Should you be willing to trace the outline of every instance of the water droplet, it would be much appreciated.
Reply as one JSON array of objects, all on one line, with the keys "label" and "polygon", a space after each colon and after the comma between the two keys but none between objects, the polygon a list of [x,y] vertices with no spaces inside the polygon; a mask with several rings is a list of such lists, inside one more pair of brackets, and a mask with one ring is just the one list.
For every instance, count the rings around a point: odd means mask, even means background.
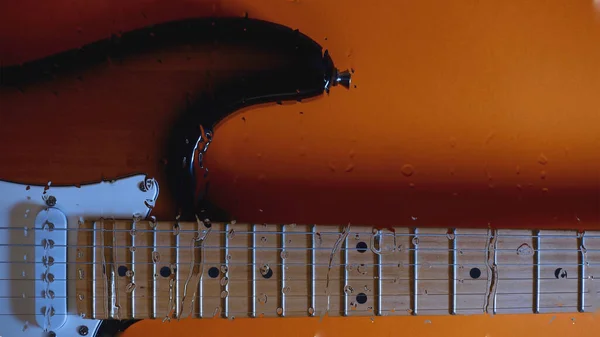
[{"label": "water droplet", "polygon": [[173,234],[174,236],[178,236],[180,233],[180,227],[178,223],[177,223],[173,225]]},{"label": "water droplet", "polygon": [[84,270],[82,269],[78,269],[78,278],[81,280],[83,280],[85,276]]},{"label": "water droplet", "polygon": [[313,307],[309,307],[308,309],[308,313],[309,315],[313,315],[315,312],[315,311]]},{"label": "water droplet", "polygon": [[233,239],[235,236],[235,231],[234,229],[230,229],[227,236],[228,239]]},{"label": "water droplet", "polygon": [[417,237],[413,237],[412,240],[412,244],[416,246],[417,245],[419,244],[419,238]]},{"label": "water droplet", "polygon": [[126,273],[126,277],[133,277],[134,275],[134,271],[132,270],[127,270]]},{"label": "water droplet", "polygon": [[280,255],[281,257],[281,259],[286,259],[290,256],[289,255],[287,251],[282,251]]},{"label": "water droplet", "polygon": [[222,298],[226,298],[228,295],[228,291],[225,290],[221,292],[220,297]]},{"label": "water droplet", "polygon": [[46,231],[50,232],[54,230],[55,226],[52,222],[47,221],[46,220],[42,226],[42,229]]},{"label": "water droplet", "polygon": [[83,301],[85,297],[84,296],[83,294],[78,294],[78,299],[79,301]]},{"label": "water droplet", "polygon": [[540,173],[540,178],[542,179],[546,179],[546,171],[542,170]]},{"label": "water droplet", "polygon": [[157,224],[157,220],[155,216],[150,216],[150,223],[149,221],[150,226],[152,229],[156,228],[158,223]]},{"label": "water droplet", "polygon": [[353,171],[355,167],[354,164],[347,164],[349,165],[345,168],[345,172],[349,172],[348,173]]},{"label": "water droplet", "polygon": [[331,172],[335,172],[336,170],[335,162],[334,161],[330,161],[328,165],[329,168]]},{"label": "water droplet", "polygon": [[127,284],[125,289],[126,293],[132,293],[136,288],[136,284],[131,282]]},{"label": "water droplet", "polygon": [[282,289],[282,293],[285,294],[289,293],[291,290],[292,289],[288,286],[287,286]]},{"label": "water droplet", "polygon": [[419,219],[415,216],[413,216],[410,218],[414,221],[417,221]]},{"label": "water droplet", "polygon": [[538,158],[538,163],[542,165],[546,165],[548,163],[548,159],[542,152]]},{"label": "water droplet", "polygon": [[282,315],[283,313],[283,308],[279,307],[276,309],[276,312],[278,315]]},{"label": "water droplet", "polygon": [[220,285],[222,286],[226,286],[228,283],[228,277],[224,277],[220,279]]},{"label": "water droplet", "polygon": [[26,226],[24,226],[24,236],[27,237],[28,235],[28,227]]},{"label": "water droplet", "polygon": [[51,256],[46,256],[42,257],[43,266],[47,267],[52,266],[54,263],[54,258]]},{"label": "water droplet", "polygon": [[360,264],[357,268],[357,272],[363,275],[366,275],[367,273],[367,266],[366,268],[365,264]]},{"label": "water droplet", "polygon": [[22,331],[23,332],[25,332],[29,327],[29,322],[27,321],[26,320],[23,326]]},{"label": "water droplet", "polygon": [[228,266],[226,265],[221,265],[220,269],[223,274],[226,274],[228,271]]},{"label": "water droplet", "polygon": [[27,261],[27,253],[25,253],[23,257],[23,260],[26,261]]},{"label": "water droplet", "polygon": [[455,234],[453,233],[447,233],[447,236],[448,240],[454,240],[455,238]]},{"label": "water droplet", "polygon": [[151,253],[153,263],[157,263],[160,262],[160,253],[156,251],[153,251],[152,254]]},{"label": "water droplet", "polygon": [[521,184],[517,184],[516,186],[518,190],[522,190],[522,185]]},{"label": "water droplet", "polygon": [[457,144],[457,139],[453,137],[451,137],[450,140],[450,144],[451,148],[455,148]]},{"label": "water droplet", "polygon": [[532,256],[534,253],[534,251],[530,245],[526,243],[522,243],[517,249],[517,253],[518,255],[527,256]]},{"label": "water droplet", "polygon": [[347,263],[346,268],[348,271],[353,271],[355,267],[354,266],[353,264],[348,264]]},{"label": "water droplet", "polygon": [[226,257],[226,258],[228,261],[232,259],[232,256],[228,254]]},{"label": "water droplet", "polygon": [[414,168],[412,165],[408,164],[402,166],[401,171],[404,176],[409,177],[413,175],[414,173]]},{"label": "water droplet", "polygon": [[344,288],[344,293],[347,294],[352,294],[354,290],[352,286],[348,285],[347,284]]},{"label": "water droplet", "polygon": [[134,246],[132,246],[129,248],[130,252],[135,252],[136,251],[136,247]]},{"label": "water droplet", "polygon": [[543,194],[544,193],[548,193],[549,191],[549,189],[545,187],[543,188],[542,189]]},{"label": "water droplet", "polygon": [[415,188],[417,186],[413,183],[409,183],[409,187],[411,188]]},{"label": "water droplet", "polygon": [[44,280],[49,283],[50,283],[54,282],[55,278],[55,276],[51,273],[46,273],[48,274],[44,274]]},{"label": "water droplet", "polygon": [[133,236],[135,236],[137,234],[137,230],[135,229],[131,229],[130,231],[130,235]]},{"label": "water droplet", "polygon": [[267,238],[263,236],[262,238],[261,236],[261,241],[262,243],[266,243],[267,242]]},{"label": "water droplet", "polygon": [[263,293],[262,293],[258,295],[257,300],[260,304],[266,304],[268,299],[267,295]]},{"label": "water droplet", "polygon": [[218,306],[214,309],[213,314],[213,318],[218,317],[220,314],[221,310],[220,306]]},{"label": "water droplet", "polygon": [[427,324],[432,324],[432,321],[430,320],[425,320],[424,323]]},{"label": "water droplet", "polygon": [[84,254],[83,251],[79,250],[78,250],[77,254],[77,258],[83,258]]},{"label": "water droplet", "polygon": [[262,276],[263,276],[267,275],[270,269],[269,265],[267,264],[265,264],[260,267],[260,272]]},{"label": "water droplet", "polygon": [[350,305],[351,309],[353,309],[353,310],[357,308],[358,305],[357,302],[352,301],[349,305]]},{"label": "water droplet", "polygon": [[516,168],[516,173],[518,176],[521,172],[521,169],[519,165],[517,165]]},{"label": "water droplet", "polygon": [[43,239],[42,242],[42,246],[45,250],[52,249],[54,246],[54,241],[51,239]]}]

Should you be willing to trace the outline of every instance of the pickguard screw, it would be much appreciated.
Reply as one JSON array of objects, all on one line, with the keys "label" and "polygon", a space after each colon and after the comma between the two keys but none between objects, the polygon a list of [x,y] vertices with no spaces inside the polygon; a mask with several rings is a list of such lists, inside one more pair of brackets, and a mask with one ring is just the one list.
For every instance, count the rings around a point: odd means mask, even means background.
[{"label": "pickguard screw", "polygon": [[54,207],[56,205],[57,201],[56,197],[52,196],[49,196],[46,200],[45,202],[48,207]]},{"label": "pickguard screw", "polygon": [[140,182],[140,184],[139,186],[141,191],[146,192],[154,187],[154,180],[149,178],[146,178],[144,181]]},{"label": "pickguard screw", "polygon": [[89,331],[89,328],[87,326],[83,325],[79,327],[78,330],[79,335],[84,336],[88,335]]}]

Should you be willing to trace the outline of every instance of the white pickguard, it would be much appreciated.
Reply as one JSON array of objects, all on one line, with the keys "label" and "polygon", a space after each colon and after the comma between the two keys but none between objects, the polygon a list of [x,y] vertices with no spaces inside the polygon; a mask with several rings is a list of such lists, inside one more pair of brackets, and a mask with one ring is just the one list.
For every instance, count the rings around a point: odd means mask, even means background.
[{"label": "white pickguard", "polygon": [[[81,186],[50,187],[45,191],[45,186],[34,186],[0,181],[0,337],[46,337],[47,333],[39,322],[44,322],[40,308],[46,307],[41,298],[40,281],[43,271],[41,242],[43,233],[36,229],[49,213],[46,201],[51,195],[57,199],[51,215],[55,221],[60,222],[61,213],[66,216],[68,229],[77,228],[79,220],[95,220],[101,218],[113,218],[130,219],[136,214],[144,218],[148,216],[158,196],[159,188],[155,180],[151,186],[146,184],[146,175],[136,175],[131,177]],[[66,249],[57,244],[55,250],[55,264],[51,267],[55,281],[51,286],[56,288],[55,297],[52,301],[57,304],[52,321],[57,323],[46,328],[60,337],[78,336],[78,328],[83,325],[89,328],[88,336],[94,336],[101,321],[78,317],[76,308],[75,287],[76,272],[70,263],[59,265],[66,258],[60,256],[61,252],[68,252],[67,261],[75,261],[76,249]],[[69,229],[67,238],[69,246],[76,246],[77,232]],[[61,307],[61,301],[66,301],[61,294],[61,279],[67,292],[66,313]],[[60,231],[56,230],[48,234],[60,241]],[[60,275],[66,265],[67,275]],[[140,188],[141,184],[145,184],[145,191]],[[65,287],[64,280],[68,280]]]}]

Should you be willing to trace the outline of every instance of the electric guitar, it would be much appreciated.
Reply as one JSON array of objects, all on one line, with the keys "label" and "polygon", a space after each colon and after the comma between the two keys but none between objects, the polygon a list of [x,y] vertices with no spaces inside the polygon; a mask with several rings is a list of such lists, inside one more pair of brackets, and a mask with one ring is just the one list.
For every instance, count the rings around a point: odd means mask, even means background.
[{"label": "electric guitar", "polygon": [[[131,219],[143,227],[158,198],[159,182],[145,175],[134,176],[78,186],[38,186],[2,181],[0,188],[2,196],[1,212],[3,236],[0,240],[2,275],[0,282],[1,323],[0,336],[112,335],[119,325],[109,321],[102,326],[101,321],[114,316],[119,321],[149,315],[124,302],[148,296],[156,297],[152,316],[158,316],[160,290],[143,283],[162,276],[167,278],[170,300],[165,319],[179,318],[185,304],[174,304],[180,297],[180,275],[186,269],[181,262],[173,260],[179,253],[170,253],[177,246],[170,246],[164,251],[151,251],[139,241],[137,247],[128,248],[129,253],[141,256],[151,253],[153,261],[168,267],[145,274],[139,263],[117,252],[117,236],[108,237],[103,234],[120,232],[114,219]],[[203,18],[164,23],[128,32],[72,50],[23,64],[0,69],[3,106],[10,108],[10,94],[16,92],[24,95],[39,86],[51,86],[62,79],[74,77],[83,82],[82,74],[115,64],[122,67],[132,60],[156,52],[176,54],[183,52],[201,57],[223,45],[226,49],[234,47],[238,53],[244,51],[251,61],[242,64],[246,67],[226,81],[213,81],[214,89],[203,91],[186,92],[186,110],[170,128],[166,169],[160,175],[177,198],[177,221],[204,216],[202,223],[209,228],[208,214],[219,217],[213,208],[209,214],[205,204],[200,204],[208,183],[199,181],[208,175],[202,159],[212,139],[212,128],[230,114],[245,107],[265,103],[301,100],[321,95],[335,85],[350,86],[350,73],[336,70],[330,55],[313,40],[296,30],[272,23],[246,18]],[[194,277],[204,277],[197,264],[203,265],[203,252],[191,265]],[[209,237],[204,233],[192,241],[192,256],[196,256],[197,247]],[[186,281],[185,288],[190,290],[187,301],[198,303],[194,285]],[[149,231],[140,227],[129,234],[139,231],[139,238],[148,238]],[[133,282],[116,286],[120,278],[125,276]],[[122,259],[130,260],[126,272],[121,265]],[[127,286],[127,295],[119,296],[122,286]],[[88,251],[100,246],[104,253]],[[184,228],[180,234],[187,237],[189,230]],[[207,268],[207,272],[214,275],[214,268]],[[93,234],[86,238],[79,234]]]},{"label": "electric guitar", "polygon": [[[595,232],[528,230],[418,228],[403,226],[384,228],[351,225],[273,224],[251,224],[233,221],[206,202],[208,171],[204,161],[216,124],[238,109],[259,103],[305,99],[318,96],[336,84],[349,86],[350,73],[336,71],[330,56],[308,37],[288,28],[245,18],[230,19],[192,20],[155,26],[21,67],[3,69],[3,83],[27,94],[29,87],[64,75],[77,77],[80,67],[102,67],[105,63],[126,64],[133,53],[149,48],[194,49],[189,39],[202,38],[201,44],[237,44],[255,51],[270,51],[267,64],[260,64],[232,82],[224,82],[208,93],[193,98],[172,128],[165,174],[157,180],[146,174],[78,186],[32,185],[2,181],[2,217],[0,301],[0,336],[111,336],[140,319],[175,320],[189,318],[297,317],[406,315],[594,311],[596,303],[597,248],[600,236]],[[162,205],[158,198],[160,183],[178,206],[172,218],[157,218],[149,215]]]}]

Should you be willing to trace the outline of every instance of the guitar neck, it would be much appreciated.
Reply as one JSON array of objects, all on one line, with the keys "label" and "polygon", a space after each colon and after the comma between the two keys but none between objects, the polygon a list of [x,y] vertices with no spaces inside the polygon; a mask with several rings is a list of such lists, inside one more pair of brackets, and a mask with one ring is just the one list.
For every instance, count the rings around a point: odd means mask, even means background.
[{"label": "guitar neck", "polygon": [[439,315],[491,313],[533,313],[595,311],[596,293],[594,277],[600,270],[600,235],[594,232],[466,229],[410,228],[377,229],[359,226],[263,225],[213,223],[208,229],[202,222],[160,223],[145,221],[102,220],[79,225],[77,252],[77,293],[79,314],[96,319],[154,318],[166,320],[191,317],[200,318],[209,317],[316,316]]}]

